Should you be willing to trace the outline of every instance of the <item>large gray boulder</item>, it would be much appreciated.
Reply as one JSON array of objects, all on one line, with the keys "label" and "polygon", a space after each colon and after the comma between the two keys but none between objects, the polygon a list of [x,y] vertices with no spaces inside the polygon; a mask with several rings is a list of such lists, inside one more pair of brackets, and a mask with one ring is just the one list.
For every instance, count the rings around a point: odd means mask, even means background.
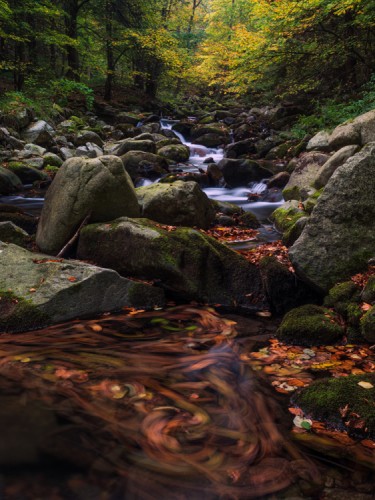
[{"label": "large gray boulder", "polygon": [[272,172],[269,170],[261,166],[258,162],[247,159],[232,159],[224,158],[218,163],[218,167],[222,172],[225,181],[229,186],[234,187],[244,186],[251,182],[259,181],[272,176]]},{"label": "large gray boulder", "polygon": [[260,273],[257,267],[249,262],[236,252],[198,231],[188,228],[177,228],[171,232],[156,223],[145,219],[131,219],[123,217],[116,220],[109,224],[96,224],[87,226],[81,231],[78,248],[78,258],[87,259],[101,265],[114,269],[124,276],[132,276],[149,280],[159,280],[164,288],[174,296],[186,300],[193,299],[213,304],[221,304],[231,306],[237,305],[253,310],[264,307],[264,300]]},{"label": "large gray boulder", "polygon": [[54,129],[48,123],[43,120],[39,120],[32,123],[23,131],[22,136],[25,141],[29,143],[32,143],[43,146],[48,145],[52,142],[54,133]]},{"label": "large gray boulder", "polygon": [[124,306],[135,307],[150,307],[163,304],[163,294],[161,290],[146,284],[131,281],[120,276],[113,270],[100,268],[73,260],[53,259],[43,254],[36,254],[12,244],[0,243],[0,331],[23,331],[83,316],[94,315],[108,311],[119,309]]},{"label": "large gray boulder", "polygon": [[338,167],[342,165],[346,160],[352,156],[358,151],[359,147],[356,145],[349,145],[342,148],[326,161],[320,169],[314,182],[314,187],[319,189],[325,186],[330,178]]},{"label": "large gray boulder", "polygon": [[18,176],[9,170],[3,167],[0,167],[0,194],[9,194],[13,192],[17,189],[22,189],[22,183]]},{"label": "large gray boulder", "polygon": [[196,182],[191,181],[187,182],[179,181],[169,184],[162,184],[158,183],[136,189],[138,199],[141,209],[142,216],[164,224],[204,228],[208,228],[214,220],[215,212],[209,199]]},{"label": "large gray boulder", "polygon": [[126,139],[118,143],[113,149],[111,153],[116,155],[121,156],[130,151],[142,151],[148,153],[156,153],[156,148],[154,140],[145,139],[147,140],[137,140],[129,138],[131,139]]},{"label": "large gray boulder", "polygon": [[134,180],[140,177],[153,178],[153,179],[158,178],[168,173],[169,169],[167,160],[161,156],[151,153],[139,151],[131,151],[121,156],[124,167],[131,177]]},{"label": "large gray boulder", "polygon": [[108,221],[124,215],[134,217],[140,216],[139,207],[133,184],[129,176],[124,169],[122,162],[117,156],[102,156],[96,159],[72,158],[66,161],[60,168],[47,192],[37,232],[36,243],[43,252],[57,254],[73,235],[84,219],[88,216],[90,221],[95,222]]},{"label": "large gray boulder", "polygon": [[375,141],[375,110],[372,110],[355,118],[354,120],[345,122],[334,129],[329,139],[329,145],[330,149],[337,149],[347,145],[357,144],[362,146],[370,142]]},{"label": "large gray boulder", "polygon": [[354,274],[367,268],[368,259],[375,256],[375,206],[374,202],[375,194],[375,143],[370,143],[358,153],[347,160],[345,164],[338,168],[329,181],[314,210],[301,235],[289,251],[291,260],[301,278],[322,291],[327,291],[337,282],[346,279]]},{"label": "large gray boulder", "polygon": [[289,180],[283,191],[283,196],[286,201],[293,200],[306,200],[317,177],[321,167],[325,164],[329,157],[328,155],[318,152],[307,152],[297,159],[295,168],[291,175]]},{"label": "large gray boulder", "polygon": [[190,150],[188,146],[181,144],[171,144],[158,148],[157,154],[173,162],[183,162],[188,160],[190,156]]}]

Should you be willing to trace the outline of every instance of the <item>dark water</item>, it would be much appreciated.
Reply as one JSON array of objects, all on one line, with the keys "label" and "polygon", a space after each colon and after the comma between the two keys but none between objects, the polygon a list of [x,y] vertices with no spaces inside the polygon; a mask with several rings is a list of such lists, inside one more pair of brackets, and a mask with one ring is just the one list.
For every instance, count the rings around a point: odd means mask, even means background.
[{"label": "dark water", "polygon": [[[137,500],[296,499],[322,499],[348,498],[362,500],[374,498],[371,472],[343,458],[333,457],[303,449],[292,441],[290,430],[292,418],[287,411],[288,398],[278,397],[261,374],[253,370],[245,353],[264,344],[277,326],[266,319],[219,316],[209,308],[188,306],[137,314],[108,315],[95,320],[73,322],[23,334],[0,336],[0,500]],[[267,220],[271,212],[281,204],[280,199],[249,203],[249,193],[260,194],[266,189],[263,183],[236,189],[210,188],[205,191],[210,198],[236,203],[255,214],[263,223],[258,241],[270,241],[279,237]],[[189,144],[192,152],[187,170],[205,169],[204,159],[210,156],[219,161],[224,152]],[[34,215],[40,214],[43,198],[1,197],[0,203],[13,204]]]},{"label": "dark water", "polygon": [[265,318],[222,317],[209,308],[186,305],[159,311],[105,315],[94,320],[76,321],[24,334],[0,336],[0,467],[0,498],[8,500],[163,499],[169,500],[212,499],[298,499],[354,498],[365,500],[373,498],[372,472],[351,462],[302,449],[293,442],[290,432],[292,418],[287,411],[288,397],[278,397],[264,377],[253,369],[246,354],[264,343],[275,330],[276,325]]}]

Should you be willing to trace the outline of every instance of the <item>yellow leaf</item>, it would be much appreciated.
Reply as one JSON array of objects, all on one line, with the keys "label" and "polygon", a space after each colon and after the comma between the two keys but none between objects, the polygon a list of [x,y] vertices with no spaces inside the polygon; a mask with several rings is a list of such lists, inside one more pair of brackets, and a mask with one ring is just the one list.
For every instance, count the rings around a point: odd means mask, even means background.
[{"label": "yellow leaf", "polygon": [[371,383],[363,381],[359,381],[361,382],[358,382],[358,385],[363,388],[366,389],[372,389],[374,387]]}]

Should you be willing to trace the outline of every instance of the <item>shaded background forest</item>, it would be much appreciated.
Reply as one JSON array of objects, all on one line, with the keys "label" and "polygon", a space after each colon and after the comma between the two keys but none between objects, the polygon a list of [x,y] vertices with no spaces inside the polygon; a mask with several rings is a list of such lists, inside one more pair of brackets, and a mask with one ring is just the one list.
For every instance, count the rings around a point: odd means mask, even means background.
[{"label": "shaded background forest", "polygon": [[163,102],[177,102],[188,96],[203,95],[240,97],[251,103],[270,103],[281,100],[303,103],[307,115],[298,124],[296,133],[304,134],[304,127],[319,128],[337,123],[372,108],[375,104],[375,82],[372,77],[375,69],[375,1],[367,0],[124,0],[0,0],[0,76],[3,108],[11,100],[31,99],[38,106],[50,107],[51,101],[64,104],[64,99],[72,93],[85,95],[88,106],[92,104],[93,92],[108,101],[114,98],[114,89],[125,88],[127,94],[144,93]]}]

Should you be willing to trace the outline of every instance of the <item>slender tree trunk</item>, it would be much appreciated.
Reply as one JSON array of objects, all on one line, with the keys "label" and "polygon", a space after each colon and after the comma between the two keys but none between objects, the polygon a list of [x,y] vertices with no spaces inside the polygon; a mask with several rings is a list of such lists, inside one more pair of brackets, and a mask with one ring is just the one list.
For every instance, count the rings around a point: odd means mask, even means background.
[{"label": "slender tree trunk", "polygon": [[115,63],[113,49],[113,5],[112,0],[106,0],[105,6],[106,18],[106,46],[107,68],[107,73],[105,85],[104,100],[110,101],[112,97],[114,74],[115,76]]},{"label": "slender tree trunk", "polygon": [[22,91],[24,80],[25,64],[26,60],[25,53],[25,44],[22,42],[17,42],[15,46],[15,68],[13,76],[14,76],[14,88],[18,91]]},{"label": "slender tree trunk", "polygon": [[[77,0],[69,0],[67,5],[67,9],[66,30],[68,36],[74,41],[76,41],[78,37],[78,19],[79,5]],[[68,45],[67,50],[67,60],[68,68],[66,74],[67,77],[73,80],[78,81],[80,80],[79,71],[79,54],[76,45]]]}]

